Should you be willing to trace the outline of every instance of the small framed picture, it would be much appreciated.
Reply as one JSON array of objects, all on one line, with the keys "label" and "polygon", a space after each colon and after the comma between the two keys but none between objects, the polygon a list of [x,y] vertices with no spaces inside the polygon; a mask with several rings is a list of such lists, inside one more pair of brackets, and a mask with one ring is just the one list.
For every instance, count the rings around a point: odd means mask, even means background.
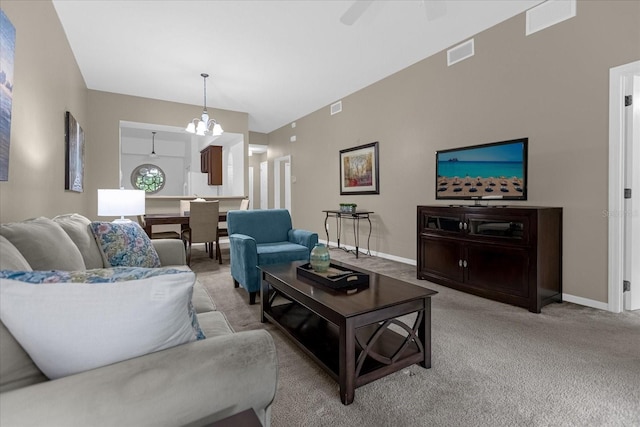
[{"label": "small framed picture", "polygon": [[347,149],[340,150],[340,195],[346,195],[369,194],[379,194],[379,163],[378,142],[371,143]]}]

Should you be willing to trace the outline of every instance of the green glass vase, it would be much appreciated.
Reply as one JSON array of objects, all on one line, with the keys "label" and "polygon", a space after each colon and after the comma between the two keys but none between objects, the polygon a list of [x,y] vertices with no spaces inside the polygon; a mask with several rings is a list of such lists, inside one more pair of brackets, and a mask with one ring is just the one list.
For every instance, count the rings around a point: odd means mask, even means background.
[{"label": "green glass vase", "polygon": [[326,272],[330,265],[330,256],[328,248],[323,244],[317,243],[311,251],[310,256],[310,263],[313,270],[317,272]]}]

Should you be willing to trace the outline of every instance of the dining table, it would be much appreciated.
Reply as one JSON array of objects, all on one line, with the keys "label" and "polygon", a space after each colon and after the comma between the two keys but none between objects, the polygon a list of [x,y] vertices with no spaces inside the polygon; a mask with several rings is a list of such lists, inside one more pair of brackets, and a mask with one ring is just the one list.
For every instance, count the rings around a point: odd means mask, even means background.
[{"label": "dining table", "polygon": [[[189,212],[183,213],[155,213],[145,214],[145,225],[144,229],[148,236],[152,236],[152,227],[155,225],[168,225],[179,224],[183,229],[188,227],[189,223]],[[219,211],[218,222],[226,222],[227,212]]]}]

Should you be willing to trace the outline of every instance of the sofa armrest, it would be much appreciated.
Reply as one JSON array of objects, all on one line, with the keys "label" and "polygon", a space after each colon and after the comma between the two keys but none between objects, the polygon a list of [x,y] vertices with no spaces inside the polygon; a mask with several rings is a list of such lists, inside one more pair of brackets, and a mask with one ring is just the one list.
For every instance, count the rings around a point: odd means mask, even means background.
[{"label": "sofa armrest", "polygon": [[271,406],[276,392],[278,367],[276,349],[272,338],[266,330],[254,330],[225,335],[186,344],[82,373],[0,394],[0,425],[15,426],[57,425],[125,426],[201,426],[253,407],[264,427],[269,425]]},{"label": "sofa armrest", "polygon": [[308,247],[310,252],[318,241],[318,234],[314,232],[309,231],[300,229],[291,229],[288,233],[288,238],[290,242],[299,244]]},{"label": "sofa armrest", "polygon": [[162,266],[179,265],[186,265],[186,251],[182,240],[174,239],[153,239],[151,241],[159,256],[160,260]]}]

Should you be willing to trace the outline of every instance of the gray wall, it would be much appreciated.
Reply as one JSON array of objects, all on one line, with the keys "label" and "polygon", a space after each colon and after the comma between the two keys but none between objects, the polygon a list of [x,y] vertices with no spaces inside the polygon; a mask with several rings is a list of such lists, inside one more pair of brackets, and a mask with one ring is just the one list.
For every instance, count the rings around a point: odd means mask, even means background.
[{"label": "gray wall", "polygon": [[86,193],[88,188],[86,176],[84,181],[85,193],[65,191],[65,153],[64,128],[65,112],[70,111],[84,131],[87,148],[93,143],[88,127],[88,103],[86,86],[52,4],[48,1],[3,1],[0,6],[16,29],[14,76],[9,174],[9,180],[0,184],[0,220],[4,222],[44,215],[48,216],[65,212],[85,212],[87,207]]},{"label": "gray wall", "polygon": [[[297,127],[285,126],[269,134],[269,159],[292,154],[292,173],[298,180],[293,186],[294,225],[324,233],[322,210],[337,208],[340,202],[356,202],[359,208],[375,211],[372,250],[411,260],[416,259],[416,205],[435,203],[434,178],[435,150],[529,136],[529,200],[519,204],[564,207],[564,248],[563,259],[564,291],[568,294],[601,302],[607,302],[607,219],[602,215],[608,205],[608,89],[610,68],[640,59],[640,1],[579,1],[576,17],[529,36],[525,36],[525,15],[521,14],[477,35],[475,39],[475,56],[450,67],[446,66],[446,50],[342,99],[343,112],[330,117],[328,106],[296,120]],[[380,142],[380,195],[339,196],[338,151],[374,141]],[[289,137],[295,134],[298,140],[292,144]],[[342,241],[352,239],[347,232]]]}]

